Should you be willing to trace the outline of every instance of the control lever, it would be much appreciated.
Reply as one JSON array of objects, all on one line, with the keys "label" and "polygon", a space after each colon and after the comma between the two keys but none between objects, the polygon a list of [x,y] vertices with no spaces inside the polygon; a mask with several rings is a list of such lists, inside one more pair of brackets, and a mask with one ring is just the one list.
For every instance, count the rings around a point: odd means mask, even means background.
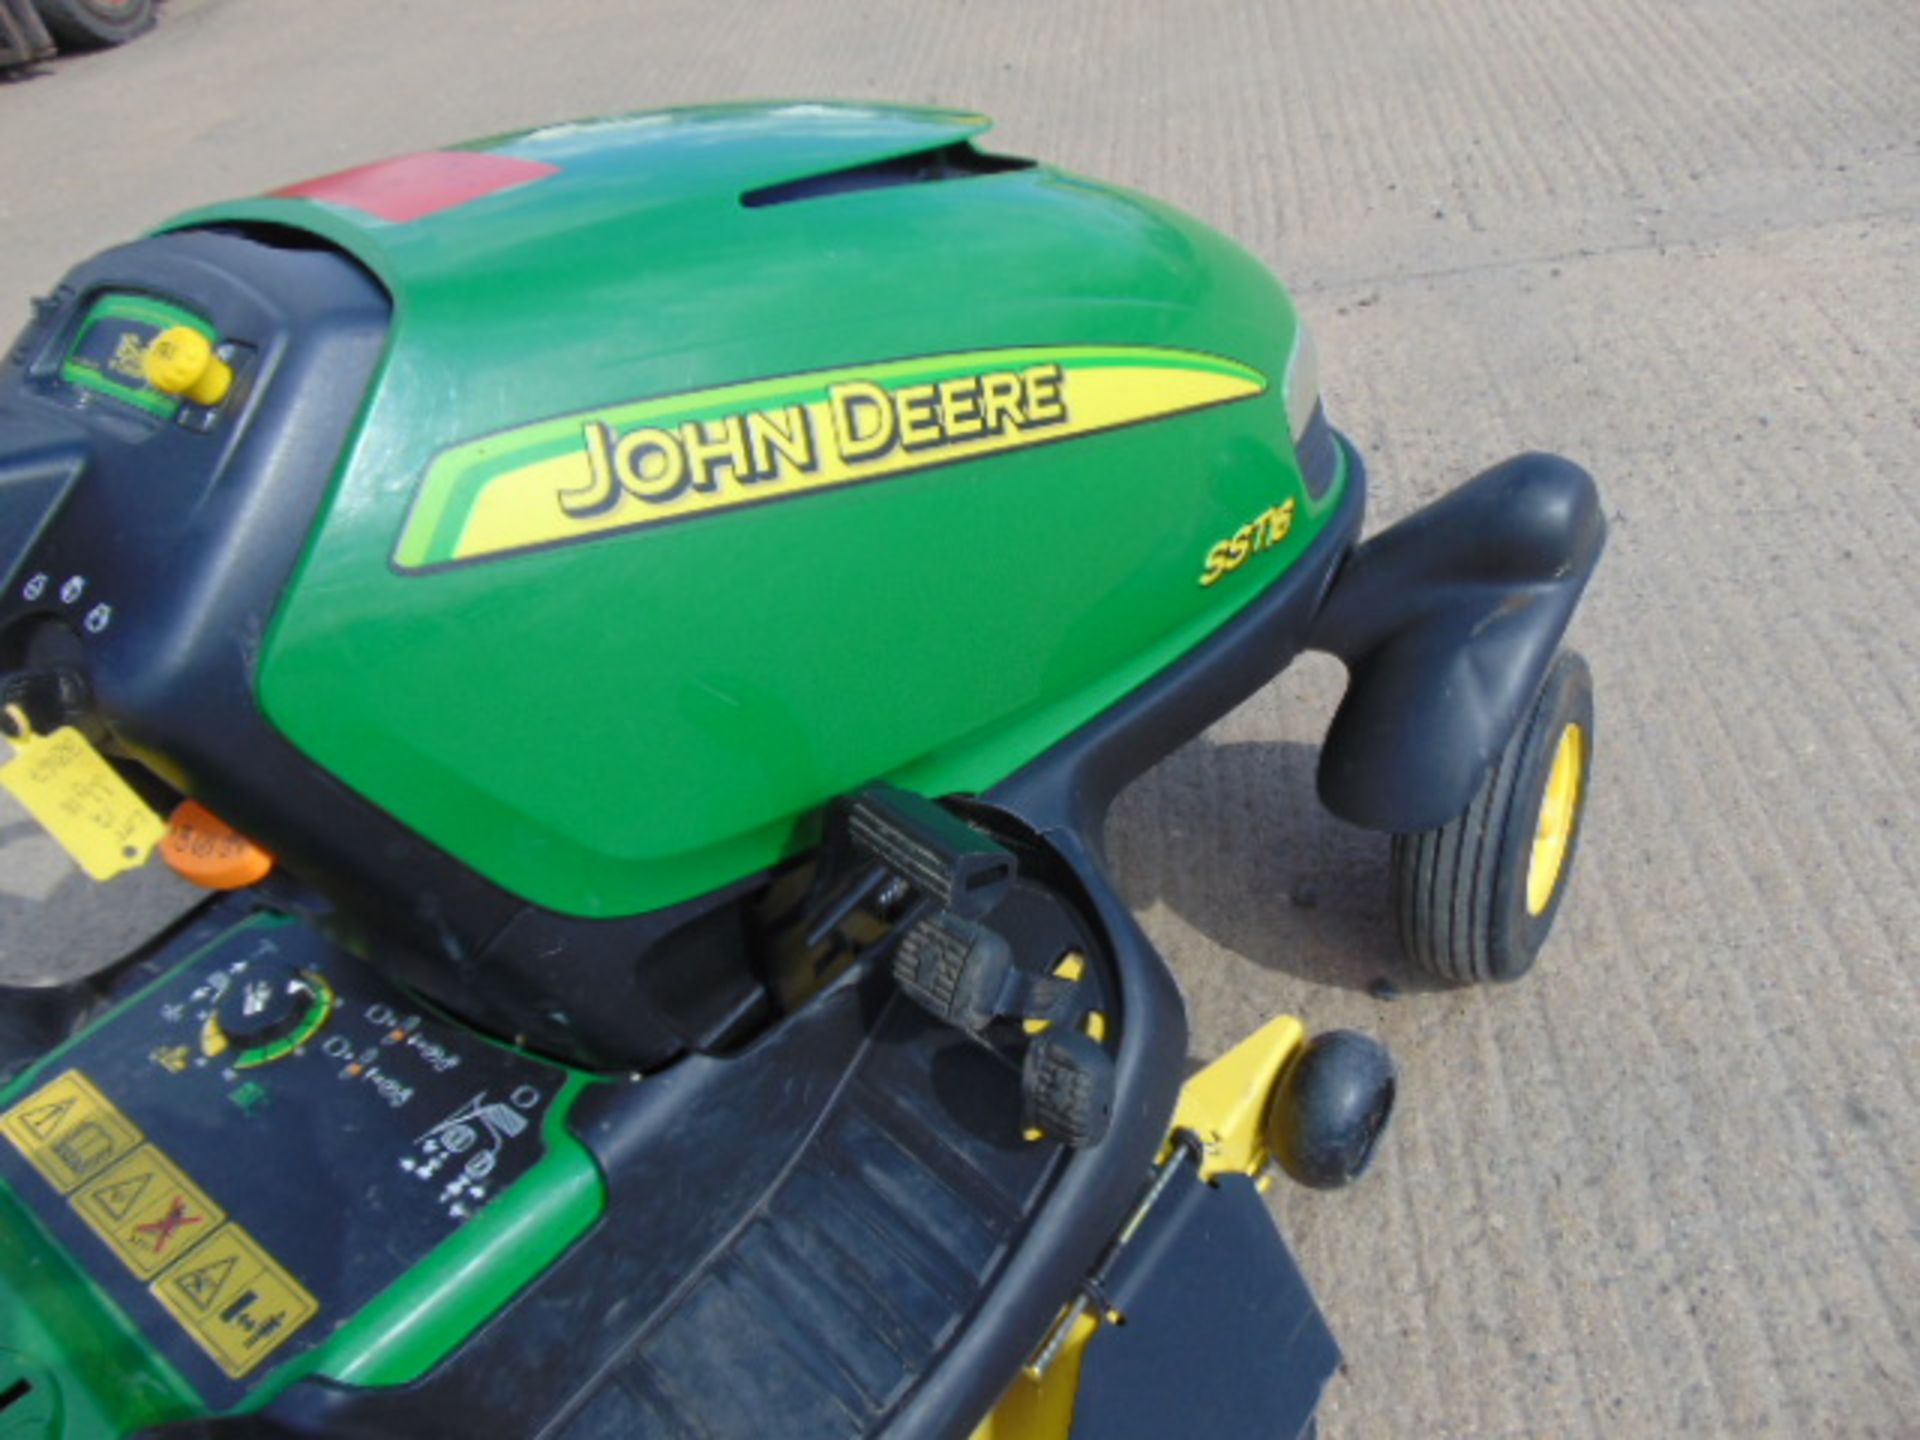
[{"label": "control lever", "polygon": [[1109,1129],[1116,1086],[1113,1058],[1097,1041],[1075,1027],[1080,1001],[1079,981],[1062,974],[1038,973],[1019,964],[1008,936],[990,923],[996,906],[1011,891],[1018,867],[1014,854],[929,799],[877,783],[837,806],[828,835],[829,854],[865,867],[847,893],[862,895],[875,891],[888,873],[907,883],[920,900],[903,922],[891,964],[896,984],[918,1007],[1021,1068],[1022,1127],[1078,1148],[1096,1144]]}]

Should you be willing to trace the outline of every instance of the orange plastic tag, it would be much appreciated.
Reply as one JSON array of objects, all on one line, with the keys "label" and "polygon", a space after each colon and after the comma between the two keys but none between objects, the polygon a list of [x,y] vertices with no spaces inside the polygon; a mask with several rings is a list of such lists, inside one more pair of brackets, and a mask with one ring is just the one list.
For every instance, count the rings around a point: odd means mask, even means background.
[{"label": "orange plastic tag", "polygon": [[173,811],[160,852],[166,864],[187,880],[212,890],[234,890],[256,883],[270,872],[274,863],[270,854],[196,802],[188,799]]},{"label": "orange plastic tag", "polygon": [[165,832],[164,824],[79,731],[64,726],[46,737],[35,735],[17,707],[7,711],[18,735],[10,740],[16,754],[0,768],[0,786],[12,793],[91,878],[102,881],[144,864]]}]

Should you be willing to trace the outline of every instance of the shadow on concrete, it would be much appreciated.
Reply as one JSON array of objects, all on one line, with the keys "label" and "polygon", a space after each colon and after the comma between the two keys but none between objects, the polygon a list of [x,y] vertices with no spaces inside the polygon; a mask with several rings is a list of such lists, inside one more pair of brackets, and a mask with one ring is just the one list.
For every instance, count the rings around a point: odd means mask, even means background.
[{"label": "shadow on concrete", "polygon": [[1370,993],[1380,997],[1444,988],[1411,968],[1400,953],[1388,902],[1389,837],[1343,824],[1324,810],[1314,789],[1319,747],[1296,742],[1214,742],[1202,736],[1170,757],[1121,795],[1107,829],[1107,846],[1115,882],[1136,911],[1162,904],[1184,922],[1222,947],[1260,965],[1320,985]]}]

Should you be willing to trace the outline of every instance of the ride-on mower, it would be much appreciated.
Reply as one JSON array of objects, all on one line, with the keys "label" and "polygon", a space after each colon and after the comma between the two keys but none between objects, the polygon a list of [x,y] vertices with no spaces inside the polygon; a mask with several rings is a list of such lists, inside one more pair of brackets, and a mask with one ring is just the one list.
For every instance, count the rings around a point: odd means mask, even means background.
[{"label": "ride-on mower", "polygon": [[1590,680],[1560,641],[1603,544],[1595,486],[1573,463],[1536,453],[1506,461],[1362,544],[1362,461],[1322,411],[1314,347],[1284,292],[1254,259],[1195,221],[1140,196],[976,147],[983,118],[929,110],[800,104],[684,110],[568,124],[400,158],[191,213],[75,268],[37,307],[0,371],[0,701],[14,754],[0,778],[96,878],[160,855],[211,898],[135,956],[85,978],[0,999],[0,1436],[1101,1437],[1304,1434],[1339,1353],[1260,1196],[1271,1166],[1326,1187],[1364,1170],[1394,1100],[1394,1068],[1374,1041],[1276,1019],[1190,1078],[1181,996],[1102,868],[1100,824],[1119,788],[1315,647],[1351,672],[1319,764],[1320,796],[1337,816],[1392,835],[1393,900],[1411,958],[1449,979],[1512,979],[1533,963],[1568,883],[1592,748]]}]

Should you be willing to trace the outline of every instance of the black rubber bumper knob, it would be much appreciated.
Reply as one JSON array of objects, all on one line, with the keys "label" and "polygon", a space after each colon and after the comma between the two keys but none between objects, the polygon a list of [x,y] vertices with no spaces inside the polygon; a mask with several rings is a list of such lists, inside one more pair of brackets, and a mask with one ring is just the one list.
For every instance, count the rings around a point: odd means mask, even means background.
[{"label": "black rubber bumper knob", "polygon": [[1276,1088],[1267,1119],[1268,1146],[1287,1174],[1300,1183],[1318,1189],[1339,1188],[1360,1177],[1370,1164],[1394,1107],[1397,1068],[1383,1044],[1355,1031],[1338,1030],[1316,1036],[1305,1045]]}]

